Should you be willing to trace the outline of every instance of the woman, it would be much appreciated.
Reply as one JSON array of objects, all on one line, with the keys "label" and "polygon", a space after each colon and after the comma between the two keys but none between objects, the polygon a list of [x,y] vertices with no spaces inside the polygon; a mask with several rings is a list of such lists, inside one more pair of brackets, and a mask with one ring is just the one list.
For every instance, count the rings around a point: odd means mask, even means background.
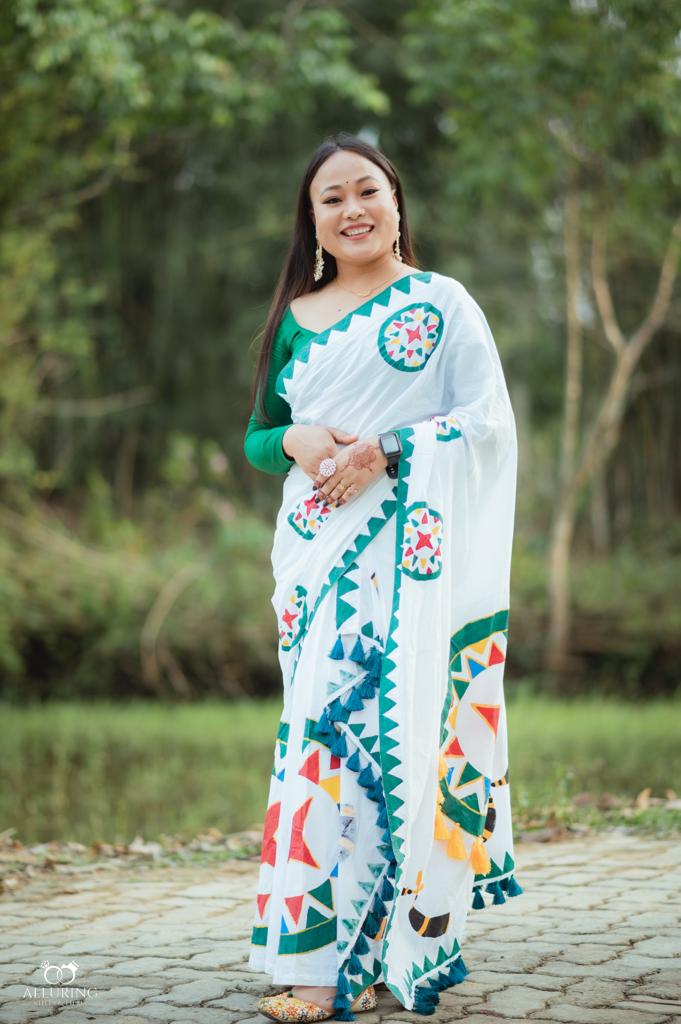
[{"label": "woman", "polygon": [[384,982],[405,1008],[431,1015],[442,991],[465,978],[461,944],[469,906],[485,907],[484,891],[498,904],[522,891],[515,880],[507,763],[507,737],[503,686],[517,456],[514,420],[497,351],[483,312],[460,282],[435,272],[419,271],[412,252],[401,183],[391,162],[367,142],[344,134],[323,143],[314,153],[301,184],[293,242],[264,333],[253,395],[267,407],[252,414],[244,444],[250,463],[267,472],[286,473],[272,552],[284,701],[274,752],[249,963],[288,991],[259,999],[258,1009],[274,1020],[355,1020],[354,1011],[376,1006],[374,983]]}]

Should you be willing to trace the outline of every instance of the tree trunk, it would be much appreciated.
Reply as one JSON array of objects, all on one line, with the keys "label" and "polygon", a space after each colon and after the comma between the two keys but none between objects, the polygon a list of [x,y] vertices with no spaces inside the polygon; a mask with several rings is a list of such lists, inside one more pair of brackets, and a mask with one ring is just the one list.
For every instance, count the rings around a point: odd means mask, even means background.
[{"label": "tree trunk", "polygon": [[581,277],[579,244],[580,224],[580,195],[574,187],[570,186],[565,197],[564,208],[564,245],[567,324],[567,341],[563,424],[559,473],[558,499],[554,513],[549,564],[550,571],[549,592],[549,623],[544,659],[546,667],[554,677],[553,688],[556,684],[556,676],[566,668],[568,642],[570,627],[570,555],[575,522],[575,497],[571,490],[571,481],[574,476],[580,417],[582,386],[582,332],[578,311]]}]

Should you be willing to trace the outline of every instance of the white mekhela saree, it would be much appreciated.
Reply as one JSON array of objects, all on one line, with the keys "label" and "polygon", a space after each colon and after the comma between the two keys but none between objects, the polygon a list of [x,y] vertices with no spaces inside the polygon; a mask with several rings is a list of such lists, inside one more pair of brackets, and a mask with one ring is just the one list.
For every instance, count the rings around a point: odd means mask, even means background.
[{"label": "white mekhela saree", "polygon": [[523,892],[515,880],[503,681],[508,632],[509,588],[517,462],[515,423],[499,358],[484,313],[459,281],[434,272],[413,272],[381,292],[305,345],[280,372],[276,389],[291,405],[293,423],[331,424],[365,437],[397,427],[403,446],[398,480],[383,475],[345,505],[326,510],[316,501],[311,479],[295,464],[285,479],[272,552],[284,702],[275,745],[249,965],[281,984],[337,986],[336,1020],[354,1020],[350,1004],[368,984],[383,981],[405,1008],[431,1015],[442,990],[463,981],[468,971],[460,953],[468,911]]}]

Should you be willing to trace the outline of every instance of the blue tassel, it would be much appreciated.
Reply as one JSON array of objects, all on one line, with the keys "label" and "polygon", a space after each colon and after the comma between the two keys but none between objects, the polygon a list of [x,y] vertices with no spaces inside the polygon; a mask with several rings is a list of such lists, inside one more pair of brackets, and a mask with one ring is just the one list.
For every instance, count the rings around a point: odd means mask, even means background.
[{"label": "blue tassel", "polygon": [[354,952],[361,956],[369,952],[370,948],[364,933],[360,930],[354,945]]},{"label": "blue tassel", "polygon": [[500,887],[498,881],[487,883],[486,891],[492,893],[494,898],[492,902],[496,905],[502,904],[506,902],[506,900]]},{"label": "blue tassel", "polygon": [[486,905],[484,901],[480,886],[475,889],[472,905],[473,909],[484,909]]},{"label": "blue tassel", "polygon": [[348,711],[362,710],[364,706],[363,700],[355,688],[351,689],[343,707]]},{"label": "blue tassel", "polygon": [[343,732],[339,732],[330,742],[330,749],[333,755],[344,758],[347,757],[348,752],[345,735]]},{"label": "blue tassel", "polygon": [[361,764],[359,756],[359,752],[356,748],[347,761],[346,764],[349,769],[355,772],[359,772],[361,768]]},{"label": "blue tassel", "polygon": [[391,878],[395,878],[397,869],[397,863],[393,856],[390,861],[387,871],[387,876]]},{"label": "blue tassel", "polygon": [[380,923],[371,912],[368,912],[363,923],[362,928],[366,935],[374,938],[380,926]]},{"label": "blue tassel", "polygon": [[389,901],[393,898],[394,894],[394,887],[387,876],[386,874],[383,879],[382,887],[381,892],[381,898],[385,901]]},{"label": "blue tassel", "polygon": [[322,735],[326,735],[336,731],[329,720],[326,707],[323,711],[318,721],[317,725],[317,729]]},{"label": "blue tassel", "polygon": [[469,970],[466,965],[461,955],[459,955],[456,962],[459,970],[463,972],[464,977],[469,974]]},{"label": "blue tassel", "polygon": [[383,792],[380,779],[376,779],[371,787],[367,787],[368,794],[371,800],[379,804],[384,803]]},{"label": "blue tassel", "polygon": [[394,856],[394,852],[392,847],[392,843],[379,844],[378,848],[387,861]]},{"label": "blue tassel", "polygon": [[387,807],[384,803],[381,808],[377,819],[377,823],[378,827],[385,829],[389,823]]},{"label": "blue tassel", "polygon": [[362,974],[363,969],[361,961],[354,951],[353,951],[348,961],[347,970],[349,974],[354,975]]},{"label": "blue tassel", "polygon": [[461,969],[461,968],[457,959],[451,966],[449,970],[449,977],[452,985],[458,984],[464,980],[467,972]]},{"label": "blue tassel", "polygon": [[414,994],[414,1011],[422,1015],[434,1015],[436,1007],[439,1001],[439,994],[433,991],[419,988],[417,987]]},{"label": "blue tassel", "polygon": [[337,994],[346,996],[351,992],[351,987],[348,978],[342,969],[338,971],[337,986]]},{"label": "blue tassel", "polygon": [[343,660],[345,656],[343,644],[340,635],[338,635],[334,645],[329,655],[330,658],[336,660]]},{"label": "blue tassel", "polygon": [[386,828],[384,831],[383,838],[383,842],[388,843],[392,846],[392,837],[390,831]]},{"label": "blue tassel", "polygon": [[349,659],[358,663],[363,663],[365,656],[365,654],[359,635],[358,635],[349,657]]},{"label": "blue tassel", "polygon": [[333,1004],[335,1014],[334,1019],[338,1021],[348,1021],[357,1020],[351,1009],[351,1003],[347,995],[341,994],[337,991]]},{"label": "blue tassel", "polygon": [[513,897],[522,894],[523,890],[519,884],[518,884],[513,875],[511,875],[508,880],[508,896]]},{"label": "blue tassel", "polygon": [[362,698],[373,698],[376,690],[375,682],[371,677],[366,675],[356,689]]},{"label": "blue tassel", "polygon": [[387,915],[387,910],[385,906],[378,893],[376,893],[373,907],[371,912],[380,920]]},{"label": "blue tassel", "polygon": [[335,698],[328,707],[327,712],[329,721],[334,722],[344,719],[344,708],[339,698]]},{"label": "blue tassel", "polygon": [[367,788],[373,785],[375,781],[373,774],[369,765],[368,765],[359,773],[358,780],[361,785]]},{"label": "blue tassel", "polygon": [[349,997],[350,987],[349,981],[341,969],[338,974],[337,981],[337,989],[333,1004],[335,1015],[334,1019],[344,1021],[356,1019],[351,1009],[351,1001]]}]

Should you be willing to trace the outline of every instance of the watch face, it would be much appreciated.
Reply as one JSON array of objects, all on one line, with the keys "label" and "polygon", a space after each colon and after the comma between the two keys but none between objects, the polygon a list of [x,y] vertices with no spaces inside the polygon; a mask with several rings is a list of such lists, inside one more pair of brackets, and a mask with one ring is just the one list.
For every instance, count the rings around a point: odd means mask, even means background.
[{"label": "watch face", "polygon": [[395,436],[396,435],[388,435],[383,437],[382,442],[382,446],[385,454],[390,455],[399,453],[400,447]]}]

